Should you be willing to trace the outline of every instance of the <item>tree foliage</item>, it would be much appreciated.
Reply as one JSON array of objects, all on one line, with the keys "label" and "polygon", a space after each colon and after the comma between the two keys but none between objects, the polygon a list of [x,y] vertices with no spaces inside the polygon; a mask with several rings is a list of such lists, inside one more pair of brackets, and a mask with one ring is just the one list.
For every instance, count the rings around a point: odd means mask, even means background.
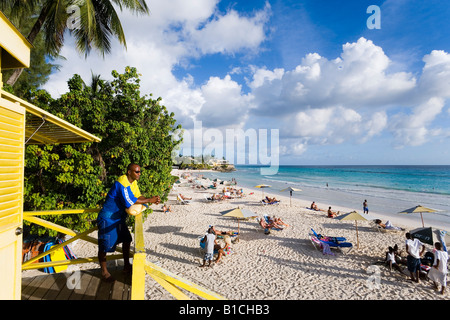
[{"label": "tree foliage", "polygon": [[[51,73],[59,68],[59,65],[54,63],[55,59],[47,54],[45,41],[41,32],[35,39],[30,54],[30,67],[23,70],[22,75],[13,86],[5,83],[2,89],[12,93],[17,96],[26,99],[30,89],[36,89],[45,84],[48,80]],[[6,7],[1,10],[6,16],[10,18],[14,25],[24,34],[29,34],[35,20],[30,18],[31,13],[28,13],[24,11],[22,15],[12,18],[11,13],[12,8]],[[15,69],[2,70],[3,79],[9,79]],[[1,4],[5,7],[4,3]]]},{"label": "tree foliage", "polygon": [[[165,201],[173,181],[171,174],[172,163],[171,152],[181,141],[180,137],[172,137],[182,126],[177,125],[173,113],[169,113],[164,105],[160,105],[161,98],[156,99],[140,94],[139,76],[136,69],[127,67],[122,75],[113,70],[113,80],[108,82],[94,75],[91,85],[86,85],[79,75],[75,75],[68,81],[69,91],[57,99],[53,99],[45,90],[33,91],[32,102],[39,107],[101,138],[102,142],[92,143],[57,145],[30,145],[26,147],[24,210],[50,210],[68,208],[100,208],[109,189],[120,175],[125,174],[127,165],[132,162],[139,164],[142,170],[139,186],[142,194],[149,196],[159,195]],[[46,219],[75,229],[81,232],[91,227],[97,215],[96,214],[47,216]],[[43,230],[35,227],[32,232],[42,234]]]}]

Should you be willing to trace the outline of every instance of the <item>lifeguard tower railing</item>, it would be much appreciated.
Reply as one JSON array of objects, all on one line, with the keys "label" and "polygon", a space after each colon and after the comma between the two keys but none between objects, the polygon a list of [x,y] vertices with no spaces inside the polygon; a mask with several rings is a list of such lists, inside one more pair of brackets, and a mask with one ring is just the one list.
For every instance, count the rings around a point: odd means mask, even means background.
[{"label": "lifeguard tower railing", "polygon": [[[130,257],[133,257],[133,263],[131,289],[131,300],[144,300],[145,296],[145,280],[146,274],[152,278],[166,290],[175,298],[181,300],[188,300],[192,299],[184,292],[189,292],[201,298],[209,300],[224,300],[225,298],[220,295],[180,277],[146,260],[146,253],[144,243],[143,218],[142,213],[135,217],[134,246],[134,250],[130,250]],[[37,211],[24,211],[24,220],[25,220],[70,236],[71,238],[60,244],[53,246],[48,250],[22,263],[22,270],[39,269],[46,267],[51,267],[69,265],[98,262],[98,257],[89,257],[58,261],[44,262],[36,262],[49,254],[79,239],[97,244],[97,239],[88,235],[98,229],[94,227],[84,232],[80,233],[60,225],[48,221],[39,217],[43,215],[79,214],[90,212],[99,212],[99,209],[71,209],[69,210]],[[122,251],[120,247],[116,247],[117,254],[108,255],[106,260],[112,260],[123,259]]]}]

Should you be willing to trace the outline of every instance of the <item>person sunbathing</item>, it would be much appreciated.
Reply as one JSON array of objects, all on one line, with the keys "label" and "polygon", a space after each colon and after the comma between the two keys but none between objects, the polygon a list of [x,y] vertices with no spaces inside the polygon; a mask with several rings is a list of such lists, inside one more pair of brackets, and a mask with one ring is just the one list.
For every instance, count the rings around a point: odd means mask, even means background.
[{"label": "person sunbathing", "polygon": [[270,218],[268,219],[272,219],[274,226],[276,226],[276,227],[281,229],[285,227],[283,226],[289,227],[289,225],[284,222],[281,218],[276,218],[274,215],[273,218],[268,217]]},{"label": "person sunbathing", "polygon": [[385,229],[390,230],[404,230],[403,228],[397,227],[393,225],[392,224],[389,220],[385,221],[387,222],[383,224],[381,220],[376,218],[375,223]]},{"label": "person sunbathing", "polygon": [[184,200],[192,200],[192,197],[190,198],[185,197],[184,195],[180,194],[180,197]]},{"label": "person sunbathing", "polygon": [[269,229],[272,227],[264,220],[266,219],[259,219],[259,223],[262,228],[265,229]]},{"label": "person sunbathing", "polygon": [[325,211],[323,210],[318,208],[317,204],[313,201],[310,207],[311,210],[320,211]]},{"label": "person sunbathing", "polygon": [[267,216],[267,221],[265,221],[267,226],[267,228],[270,228],[283,229],[285,224],[287,227],[288,225],[284,223],[281,219],[277,218],[275,218],[275,219],[269,216]]},{"label": "person sunbathing", "polygon": [[162,209],[164,213],[171,212],[172,212],[171,206],[169,205],[170,206],[163,205]]},{"label": "person sunbathing", "polygon": [[267,195],[266,198],[262,200],[264,203],[271,204],[278,202],[280,201],[278,200],[274,197],[275,198],[269,198]]},{"label": "person sunbathing", "polygon": [[331,206],[330,206],[327,213],[329,218],[333,218],[337,217],[337,215],[339,214],[339,210],[337,213],[332,211],[331,208]]},{"label": "person sunbathing", "polygon": [[213,232],[217,235],[227,235],[232,236],[236,234],[237,234],[237,232],[231,231],[221,231],[216,228],[215,227],[215,226],[210,227],[212,228]]}]

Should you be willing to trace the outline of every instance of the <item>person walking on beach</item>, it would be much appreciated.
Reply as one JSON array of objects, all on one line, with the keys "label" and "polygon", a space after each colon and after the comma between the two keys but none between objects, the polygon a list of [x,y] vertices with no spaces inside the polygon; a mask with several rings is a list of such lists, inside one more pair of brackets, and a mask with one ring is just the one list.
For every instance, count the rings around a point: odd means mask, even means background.
[{"label": "person walking on beach", "polygon": [[363,205],[363,210],[364,214],[368,214],[369,212],[367,200],[364,200]]},{"label": "person walking on beach", "polygon": [[440,294],[444,295],[447,281],[447,274],[448,270],[447,266],[448,258],[448,253],[442,249],[442,245],[440,242],[436,242],[435,245],[434,262],[432,267],[428,274],[428,276],[433,282],[435,289],[438,290],[438,284],[442,286]]},{"label": "person walking on beach", "polygon": [[[420,263],[420,258],[425,250],[425,246],[417,239],[413,239],[410,233],[406,233],[406,243],[407,261],[407,266],[409,273],[410,271],[411,280],[419,283]],[[422,250],[419,248],[422,247]]]},{"label": "person walking on beach", "polygon": [[129,261],[130,251],[130,246],[132,239],[126,223],[127,214],[125,210],[135,204],[143,204],[150,203],[159,204],[160,200],[159,196],[148,198],[141,195],[137,182],[140,178],[141,170],[139,165],[133,163],[127,166],[127,173],[119,177],[107,194],[105,203],[98,215],[97,221],[98,231],[98,258],[101,269],[102,279],[107,282],[113,282],[115,280],[108,271],[106,261],[106,256],[108,252],[115,252],[117,244],[122,243],[123,256],[124,260],[124,272],[131,272],[131,265]]}]

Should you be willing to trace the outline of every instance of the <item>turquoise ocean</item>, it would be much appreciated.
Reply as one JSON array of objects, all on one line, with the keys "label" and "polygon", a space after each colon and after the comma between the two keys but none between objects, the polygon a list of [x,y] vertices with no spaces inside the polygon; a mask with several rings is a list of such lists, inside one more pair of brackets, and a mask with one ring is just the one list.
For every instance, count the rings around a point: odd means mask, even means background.
[{"label": "turquoise ocean", "polygon": [[397,213],[420,204],[439,211],[432,213],[423,213],[425,225],[437,227],[450,231],[450,166],[409,166],[405,165],[395,166],[279,166],[277,173],[273,175],[261,175],[261,166],[241,165],[236,165],[237,170],[229,173],[217,172],[203,172],[204,176],[212,179],[217,178],[224,180],[236,179],[238,185],[247,188],[253,188],[259,184],[267,184],[272,187],[265,189],[266,194],[289,196],[289,192],[282,192],[281,190],[290,186],[301,189],[303,191],[293,193],[293,198],[320,203],[325,205],[346,207],[362,212],[362,202],[368,200],[370,214],[380,213],[386,216],[397,217],[416,223],[418,228],[422,226],[420,214],[401,215]]}]

